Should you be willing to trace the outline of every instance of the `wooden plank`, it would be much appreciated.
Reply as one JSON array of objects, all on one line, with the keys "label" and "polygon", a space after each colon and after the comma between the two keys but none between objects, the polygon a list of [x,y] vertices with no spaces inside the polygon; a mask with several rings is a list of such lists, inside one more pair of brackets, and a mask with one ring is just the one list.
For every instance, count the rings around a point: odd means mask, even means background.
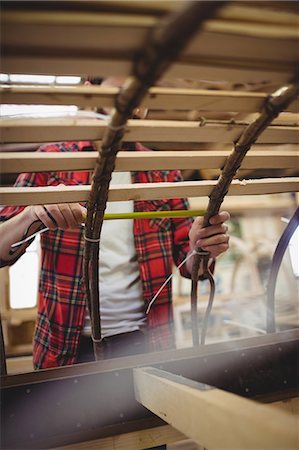
[{"label": "wooden plank", "polygon": [[7,367],[7,373],[10,374],[29,372],[33,370],[33,367],[32,356],[19,356],[15,357],[11,357],[6,359]]},{"label": "wooden plank", "polygon": [[[102,52],[108,51],[105,44],[109,41],[109,49],[118,57],[123,51],[131,58],[148,33],[157,24],[158,18],[148,15],[138,15],[88,11],[25,11],[20,10],[8,11],[2,11],[3,48],[23,50],[19,54],[30,52],[34,49],[44,49],[46,53],[66,49],[70,52],[85,50],[89,53],[93,51]],[[231,48],[232,38],[234,42],[234,59],[257,61],[287,62],[296,62],[296,46],[298,42],[298,28],[294,20],[286,24],[278,24],[230,20],[213,19],[206,22],[203,27],[203,31],[196,34],[191,43],[182,53],[180,59],[191,55],[201,57],[208,55],[213,58],[221,56],[232,58]],[[275,55],[271,50],[272,43],[275,48]],[[81,34],[86,36],[85,40],[80,39]],[[39,34],[39,40],[34,39]]]},{"label": "wooden plank", "polygon": [[[280,401],[279,401],[271,403],[271,407],[279,409],[282,410],[299,417],[299,397],[295,397]],[[298,428],[298,434],[299,432],[299,426]]]},{"label": "wooden plank", "polygon": [[[137,405],[134,398],[132,368],[151,365],[171,371],[199,380],[204,378],[206,383],[213,384],[226,385],[236,393],[247,395],[244,391],[249,388],[249,394],[267,396],[275,391],[274,399],[281,399],[281,387],[286,385],[284,395],[289,393],[288,387],[298,387],[296,376],[296,351],[298,343],[298,329],[286,332],[233,341],[229,341],[205,345],[198,349],[180,349],[170,352],[159,352],[114,360],[106,360],[88,364],[63,367],[53,370],[45,370],[5,377],[1,384],[1,394],[4,401],[3,419],[6,425],[4,437],[6,444],[3,448],[50,448],[54,446],[70,444],[77,441],[89,440],[147,428],[161,419],[149,417],[144,409]],[[264,369],[267,371],[269,359],[273,363],[271,368],[272,378],[266,384],[264,379],[255,375]],[[133,424],[130,415],[126,414],[128,401],[132,408],[136,405],[137,409]],[[52,392],[51,402],[44,402],[45,393]],[[48,417],[52,427],[44,427],[44,417]],[[111,405],[111,396],[119,399],[119,403]],[[62,402],[62,408],[52,408],[58,400]],[[95,427],[90,428],[90,416],[95,419]],[[15,414],[15,421],[11,420],[10,413],[17,411],[21,414]],[[126,413],[120,428],[120,412]],[[74,424],[81,423],[80,430],[74,432]],[[281,358],[285,359],[283,369],[280,364]],[[108,406],[99,409],[99,402]],[[30,435],[31,431],[37,438],[33,440]],[[31,389],[31,395],[27,394],[26,389]],[[18,408],[21,401],[23,406]]]},{"label": "wooden plank", "polygon": [[[170,183],[133,184],[127,185],[111,186],[109,192],[108,201],[114,201],[141,200],[148,200],[183,197],[205,197],[210,194],[217,181],[212,179],[211,181],[189,181]],[[80,185],[76,186],[67,186],[59,187],[55,186],[41,187],[0,187],[0,205],[25,205],[40,204],[85,202],[88,198],[90,189],[90,185]],[[238,195],[257,195],[299,191],[299,177],[290,177],[288,178],[274,178],[240,181],[235,179],[231,185],[227,195],[231,196]]]},{"label": "wooden plank", "polygon": [[[246,125],[242,124],[206,121],[203,126],[200,121],[169,121],[147,120],[129,120],[124,133],[124,141],[159,142],[206,142],[231,143],[237,140],[244,129]],[[71,140],[101,140],[107,125],[104,121],[93,119],[71,118],[56,119],[48,118],[46,119],[2,119],[0,124],[1,142],[5,143],[30,142],[47,142]],[[267,128],[258,139],[257,143],[286,143],[297,144],[299,137],[299,126],[273,126]]]},{"label": "wooden plank", "polygon": [[186,436],[174,428],[168,425],[151,428],[145,430],[141,430],[100,439],[90,441],[86,441],[79,443],[75,443],[61,447],[52,448],[52,450],[68,450],[66,449],[82,450],[136,450],[159,446],[164,444],[168,444],[186,439]]},{"label": "wooden plank", "polygon": [[[130,450],[134,449],[135,450],[165,444],[180,441],[184,439],[184,435],[174,428],[169,425],[163,425],[165,426],[156,427],[138,431],[105,438],[101,439],[72,444],[61,447],[56,447],[50,450],[66,450],[70,449],[79,450]],[[290,413],[297,415],[299,414],[299,398],[294,398],[277,402],[271,404],[271,408],[277,408],[282,409]],[[194,441],[192,449],[198,448]],[[191,443],[189,440],[189,444],[191,447]]]},{"label": "wooden plank", "polygon": [[[82,74],[82,70],[86,73],[106,76],[112,73],[127,74],[133,56],[149,30],[156,24],[157,20],[151,13],[142,15],[117,13],[111,14],[102,10],[98,11],[86,4],[86,8],[66,8],[38,10],[38,8],[12,8],[6,3],[2,15],[2,71],[10,73],[55,73]],[[229,14],[223,19],[218,18],[206,22],[203,31],[198,33],[177,62],[169,71],[170,76],[207,79],[231,79],[250,82],[261,81],[284,82],[290,79],[297,67],[298,29],[295,17],[287,21],[286,17],[277,25],[278,13],[274,23],[247,17],[245,12],[241,21],[236,20],[236,14],[229,20]],[[109,55],[106,46],[106,42],[110,42]],[[232,56],[231,50],[232,46],[234,51]],[[85,39],[80,39],[83,34]]]},{"label": "wooden plank", "polygon": [[[226,151],[208,150],[210,151],[147,151],[143,152],[119,151],[117,155],[115,171],[119,172],[123,171],[127,171],[189,169],[199,168],[202,169],[217,169],[222,168],[230,152]],[[10,173],[29,172],[62,171],[93,170],[98,156],[97,152],[93,151],[83,152],[54,153],[34,152],[0,152],[0,173]],[[276,150],[272,151],[260,150],[254,150],[246,155],[241,167],[243,169],[270,169],[275,168],[279,169],[294,168],[299,167],[299,150]]]},{"label": "wooden plank", "polygon": [[217,15],[223,19],[225,19],[248,22],[263,23],[282,25],[298,27],[297,16],[294,12],[280,10],[280,11],[273,9],[273,3],[269,9],[269,4],[263,4],[263,2],[259,1],[259,7],[253,7],[249,4],[244,2],[240,3],[234,2],[229,3],[226,7],[221,9]]},{"label": "wooden plank", "polygon": [[[269,3],[261,0],[255,2],[251,1],[245,1],[240,4],[230,3],[224,6],[217,14],[217,19],[231,20],[249,22],[255,22],[267,24],[271,24],[296,26],[296,14],[298,10],[294,1],[277,4],[272,4],[269,8]],[[168,0],[164,1],[160,1],[152,0],[149,2],[118,0],[111,1],[99,0],[81,0],[77,0],[75,4],[70,5],[68,1],[60,0],[60,10],[77,11],[89,11],[114,14],[133,15],[143,15],[159,17],[176,10],[181,7],[182,1],[176,0],[169,2]],[[26,10],[38,10],[37,6],[32,1],[29,7],[27,1]],[[15,6],[9,5],[8,10],[24,10],[19,5]],[[47,6],[50,11],[57,9],[50,4]],[[261,11],[267,13],[261,15]]]},{"label": "wooden plank", "polygon": [[[2,72],[7,73],[21,74],[25,73],[38,74],[46,74],[83,76],[87,73],[96,77],[100,73],[104,78],[113,75],[122,76],[126,76],[130,73],[131,67],[131,59],[124,54],[118,57],[103,55],[92,56],[79,53],[75,55],[70,54],[64,55],[47,55],[41,51],[33,55],[24,53],[18,54],[3,54],[1,64],[2,68]],[[289,82],[295,71],[295,67],[291,66],[278,64],[270,67],[263,63],[242,65],[237,61],[228,61],[210,60],[207,58],[202,58],[198,61],[177,61],[168,69],[165,75],[166,78],[180,78],[214,80],[214,81],[225,80],[238,83],[262,83],[273,84],[277,87]]]},{"label": "wooden plank", "polygon": [[140,403],[161,418],[200,444],[209,449],[236,449],[249,450],[261,448],[266,449],[297,449],[296,422],[292,416],[284,412],[239,396],[153,368],[139,368],[134,370],[135,397]]},{"label": "wooden plank", "polygon": [[[267,93],[246,92],[232,91],[216,91],[196,89],[152,87],[141,105],[147,108],[152,109],[177,110],[186,110],[228,112],[232,111],[245,112],[259,112],[268,95]],[[116,96],[120,88],[113,88],[93,86],[32,86],[2,85],[0,88],[0,94],[3,104],[34,104],[57,105],[61,104],[70,105],[76,105],[80,107],[113,107]],[[289,106],[288,111],[295,112],[299,112],[299,100],[296,100]]]}]

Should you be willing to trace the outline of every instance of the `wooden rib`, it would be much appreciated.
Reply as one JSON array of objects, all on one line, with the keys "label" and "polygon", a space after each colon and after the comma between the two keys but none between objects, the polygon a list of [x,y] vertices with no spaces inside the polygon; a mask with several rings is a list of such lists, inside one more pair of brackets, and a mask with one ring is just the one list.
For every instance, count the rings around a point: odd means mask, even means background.
[{"label": "wooden rib", "polygon": [[[62,45],[69,50],[106,50],[106,44],[108,41],[110,49],[119,53],[124,51],[132,53],[138,48],[138,44],[157,23],[157,18],[149,15],[133,15],[102,12],[98,13],[86,11],[4,11],[2,13],[3,43],[4,48],[20,47],[27,52],[34,48],[52,49],[58,50]],[[275,23],[261,23],[254,21],[221,20],[217,19],[210,20],[205,23],[203,34],[199,33],[193,38],[192,42],[182,54],[182,58],[190,54],[200,56],[207,54],[213,57],[221,55],[223,49],[226,57],[231,55],[230,47],[231,39],[238,40],[238,45],[234,47],[234,58],[246,59],[296,61],[296,41],[298,37],[298,30],[295,14],[293,20],[279,25]],[[275,56],[271,50],[271,40],[276,49]],[[87,37],[83,40],[79,38],[83,33]],[[214,46],[214,39],[218,41],[218,46]],[[39,41],[34,37],[39,35]]]},{"label": "wooden rib", "polygon": [[215,449],[240,449],[244,450],[261,449],[286,449],[293,450],[297,449],[296,420],[291,414],[275,409],[268,405],[258,403],[234,394],[199,383],[153,368],[139,368],[134,370],[134,377],[135,397],[140,403],[162,419],[206,448]]},{"label": "wooden rib", "polygon": [[[90,12],[87,6],[85,11],[72,11],[71,7],[66,13],[51,11],[19,11],[15,9],[2,12],[3,32],[2,70],[9,73],[55,73],[82,74],[82,70],[86,73],[107,76],[112,73],[127,75],[130,68],[130,62],[140,42],[157,20],[148,15],[139,16],[137,21],[135,15],[99,13]],[[296,68],[298,41],[298,31],[294,17],[286,23],[284,19],[277,27],[277,18],[273,24],[260,24],[260,20],[248,23],[248,18],[242,21],[228,20],[226,15],[225,20],[211,20],[206,23],[204,32],[196,36],[181,57],[179,62],[170,69],[169,76],[194,78],[211,79],[227,79],[251,82],[272,80],[281,84],[287,81]],[[108,57],[106,42],[110,43]],[[230,53],[233,45],[234,54]],[[80,39],[83,34],[85,39]]]},{"label": "wooden rib", "polygon": [[[205,169],[218,169],[224,166],[225,160],[229,155],[229,151],[210,150],[205,152],[201,151],[190,151],[128,152],[120,151],[117,155],[115,171],[165,170],[182,169],[192,169],[196,168]],[[18,153],[10,152],[4,152],[0,153],[0,173],[19,173],[20,169],[24,172],[72,171],[81,170],[93,170],[97,156],[96,152],[90,150],[89,152],[55,153],[31,152],[22,152]],[[271,169],[273,168],[282,169],[299,167],[299,151],[285,150],[268,151],[264,150],[254,150],[246,156],[242,165],[242,169]]]},{"label": "wooden rib", "polygon": [[[216,180],[208,181],[191,181],[172,183],[132,184],[128,185],[110,186],[108,200],[113,201],[144,200],[148,200],[183,197],[205,197],[210,194],[217,181]],[[0,204],[5,205],[25,205],[54,203],[83,202],[87,200],[90,192],[90,186],[80,185],[79,186],[49,187],[10,187],[0,188]],[[234,179],[227,194],[231,196],[240,195],[253,195],[268,194],[299,191],[299,177],[290,177],[288,178],[275,178],[239,181]]]},{"label": "wooden rib", "polygon": [[[129,120],[124,136],[124,141],[161,142],[213,142],[230,143],[236,141],[244,129],[245,125],[222,123],[213,123],[207,122],[204,126],[200,126],[200,122],[180,121]],[[16,142],[47,142],[71,140],[98,140],[102,138],[106,127],[107,126],[105,122],[93,119],[77,119],[73,118],[57,119],[52,119],[3,119],[0,125],[1,135],[1,139],[3,143]],[[287,143],[296,144],[298,141],[298,126],[269,126],[258,139],[258,143]]]},{"label": "wooden rib", "polygon": [[[240,4],[229,3],[216,14],[219,21],[219,19],[259,23],[296,26],[296,12],[298,12],[295,2],[288,2],[287,7],[283,2],[279,5],[279,10],[277,10],[277,5],[272,5],[269,9],[269,3],[258,0],[258,6],[251,1]],[[130,1],[123,0],[119,1],[115,0],[113,2],[101,0],[99,1],[77,0],[75,4],[68,4],[70,2],[60,1],[61,8],[70,11],[89,11],[114,14],[131,15],[138,15],[159,17],[175,10],[179,8],[182,2],[180,1],[159,1],[151,0],[150,2]],[[13,10],[17,11],[23,8],[13,6]],[[29,10],[36,10],[36,4],[32,9],[32,1]],[[50,11],[54,9],[51,5],[47,5]],[[261,12],[266,12],[266,14],[261,14]],[[27,9],[29,1],[26,6],[26,11]],[[293,9],[290,5],[294,5]]]},{"label": "wooden rib", "polygon": [[[87,53],[85,56],[78,52],[76,55],[47,55],[42,51],[33,55],[24,53],[2,55],[1,67],[4,73],[17,73],[46,74],[83,76],[87,73],[96,76],[100,73],[102,77],[107,77],[113,74],[119,76],[127,76],[131,68],[131,60],[123,54],[118,57],[104,55],[90,56]],[[242,83],[274,83],[276,87],[288,82],[293,75],[295,67],[287,65],[283,65],[279,64],[269,67],[265,64],[260,63],[257,65],[250,63],[243,65],[238,61],[232,61],[227,59],[222,61],[214,60],[204,60],[202,59],[198,61],[188,62],[176,62],[169,68],[165,76],[171,78],[201,79],[219,81],[219,79],[229,80],[233,82]]]},{"label": "wooden rib", "polygon": [[214,20],[207,23],[206,28],[209,32],[222,33],[230,33],[234,35],[247,35],[251,37],[256,37],[260,38],[262,37],[270,39],[276,39],[278,38],[283,40],[290,39],[298,40],[298,29],[294,22],[287,24],[281,24],[278,28],[276,24],[269,24],[253,22],[247,22],[220,21]]},{"label": "wooden rib", "polygon": [[224,8],[218,13],[218,16],[224,19],[257,23],[267,23],[272,25],[276,24],[296,27],[298,26],[297,15],[292,12],[286,11],[277,11],[272,8],[273,4],[269,8],[261,2],[259,2],[260,7],[253,7],[243,2],[243,4],[231,2]]},{"label": "wooden rib", "polygon": [[[218,111],[228,112],[232,111],[245,112],[258,112],[269,94],[264,93],[229,91],[214,91],[194,89],[152,87],[141,105],[147,108],[152,109],[179,110]],[[76,86],[72,87],[58,86],[45,87],[9,85],[2,85],[0,88],[0,94],[3,104],[38,104],[57,105],[61,104],[70,105],[76,105],[82,107],[113,107],[116,96],[119,91],[119,88],[112,88],[92,86]],[[299,100],[295,100],[290,107],[287,109],[292,112],[299,112]]]}]

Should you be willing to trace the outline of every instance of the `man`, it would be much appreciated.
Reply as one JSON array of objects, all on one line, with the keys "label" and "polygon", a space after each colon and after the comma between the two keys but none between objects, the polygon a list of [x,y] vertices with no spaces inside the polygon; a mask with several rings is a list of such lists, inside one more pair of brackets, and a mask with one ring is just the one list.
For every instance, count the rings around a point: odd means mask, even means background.
[{"label": "man", "polygon": [[[228,249],[227,221],[229,217],[228,212],[222,212],[210,219],[211,227],[201,228],[202,219],[176,218],[122,220],[104,222],[101,235],[100,254],[100,308],[104,354],[106,358],[150,351],[174,348],[173,318],[171,282],[162,290],[149,312],[145,314],[146,308],[160,287],[172,272],[173,262],[178,265],[198,246],[209,251],[213,259]],[[11,265],[25,252],[28,242],[12,251],[11,245],[30,235],[43,225],[51,230],[41,235],[41,268],[38,301],[38,312],[35,331],[33,356],[35,368],[46,368],[92,360],[93,356],[90,334],[90,321],[87,310],[82,274],[82,263],[84,243],[83,206],[77,203],[52,205],[39,205],[24,207],[5,207],[0,213],[0,239],[1,243],[0,258],[2,265]],[[48,186],[90,184],[90,172],[52,172],[46,173],[20,174],[15,186]],[[106,212],[120,212],[188,209],[188,202],[184,199],[125,202],[109,202]],[[180,171],[146,171],[148,172],[113,173],[111,184],[181,181]],[[38,150],[44,152],[71,152],[96,150],[91,142],[67,142],[44,145]],[[190,277],[192,257],[180,269],[183,276]],[[141,143],[135,143],[135,151],[146,149]]]}]

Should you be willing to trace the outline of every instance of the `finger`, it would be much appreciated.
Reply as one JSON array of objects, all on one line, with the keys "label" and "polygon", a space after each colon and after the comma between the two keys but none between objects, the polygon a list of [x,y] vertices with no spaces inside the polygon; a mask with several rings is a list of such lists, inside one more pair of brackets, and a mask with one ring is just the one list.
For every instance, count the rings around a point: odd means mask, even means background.
[{"label": "finger", "polygon": [[[57,204],[53,205],[45,205],[48,215],[54,219],[53,221],[56,226],[55,225],[54,228],[66,229],[68,226],[67,222],[61,210],[61,205],[59,204],[55,205]],[[53,228],[53,227],[51,227],[52,230]]]},{"label": "finger", "polygon": [[45,226],[46,227],[52,230],[57,228],[57,221],[56,223],[53,219],[53,215],[51,214],[50,216],[49,212],[45,206],[41,205],[36,205],[34,208],[34,213],[36,216]]},{"label": "finger", "polygon": [[209,223],[212,225],[219,224],[224,222],[230,219],[230,214],[226,211],[222,211],[215,215],[210,218]]},{"label": "finger", "polygon": [[229,236],[225,234],[218,234],[206,238],[200,239],[197,241],[197,245],[203,249],[206,250],[210,247],[219,245],[228,244],[229,240]]},{"label": "finger", "polygon": [[219,244],[214,246],[210,246],[203,248],[205,250],[209,252],[211,257],[214,258],[216,258],[221,254],[225,252],[229,249],[229,244],[227,243],[222,243],[224,244]]},{"label": "finger", "polygon": [[201,216],[199,216],[195,218],[194,221],[194,226],[197,226],[202,227],[203,219],[203,217]]},{"label": "finger", "polygon": [[68,228],[75,228],[82,220],[82,213],[81,209],[79,205],[67,204],[59,204],[58,206],[60,214],[58,217],[59,223],[58,221],[59,228],[67,229]]},{"label": "finger", "polygon": [[225,224],[221,224],[217,225],[211,225],[205,228],[203,228],[199,229],[196,233],[196,235],[198,239],[216,235],[219,234],[226,234],[228,230],[228,226]]},{"label": "finger", "polygon": [[76,223],[76,225],[80,224],[83,222],[84,222],[83,212],[86,211],[86,208],[83,207],[79,204],[70,204],[70,207],[74,216]]}]

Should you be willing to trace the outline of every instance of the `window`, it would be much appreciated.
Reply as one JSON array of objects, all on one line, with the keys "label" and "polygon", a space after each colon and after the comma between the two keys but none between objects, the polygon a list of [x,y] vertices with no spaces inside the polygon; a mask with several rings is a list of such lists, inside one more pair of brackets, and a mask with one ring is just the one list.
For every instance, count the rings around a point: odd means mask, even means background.
[{"label": "window", "polygon": [[39,238],[38,236],[27,249],[25,253],[14,265],[9,268],[9,291],[10,307],[13,309],[17,309],[32,308],[36,306],[37,302],[38,285],[39,275]]}]

